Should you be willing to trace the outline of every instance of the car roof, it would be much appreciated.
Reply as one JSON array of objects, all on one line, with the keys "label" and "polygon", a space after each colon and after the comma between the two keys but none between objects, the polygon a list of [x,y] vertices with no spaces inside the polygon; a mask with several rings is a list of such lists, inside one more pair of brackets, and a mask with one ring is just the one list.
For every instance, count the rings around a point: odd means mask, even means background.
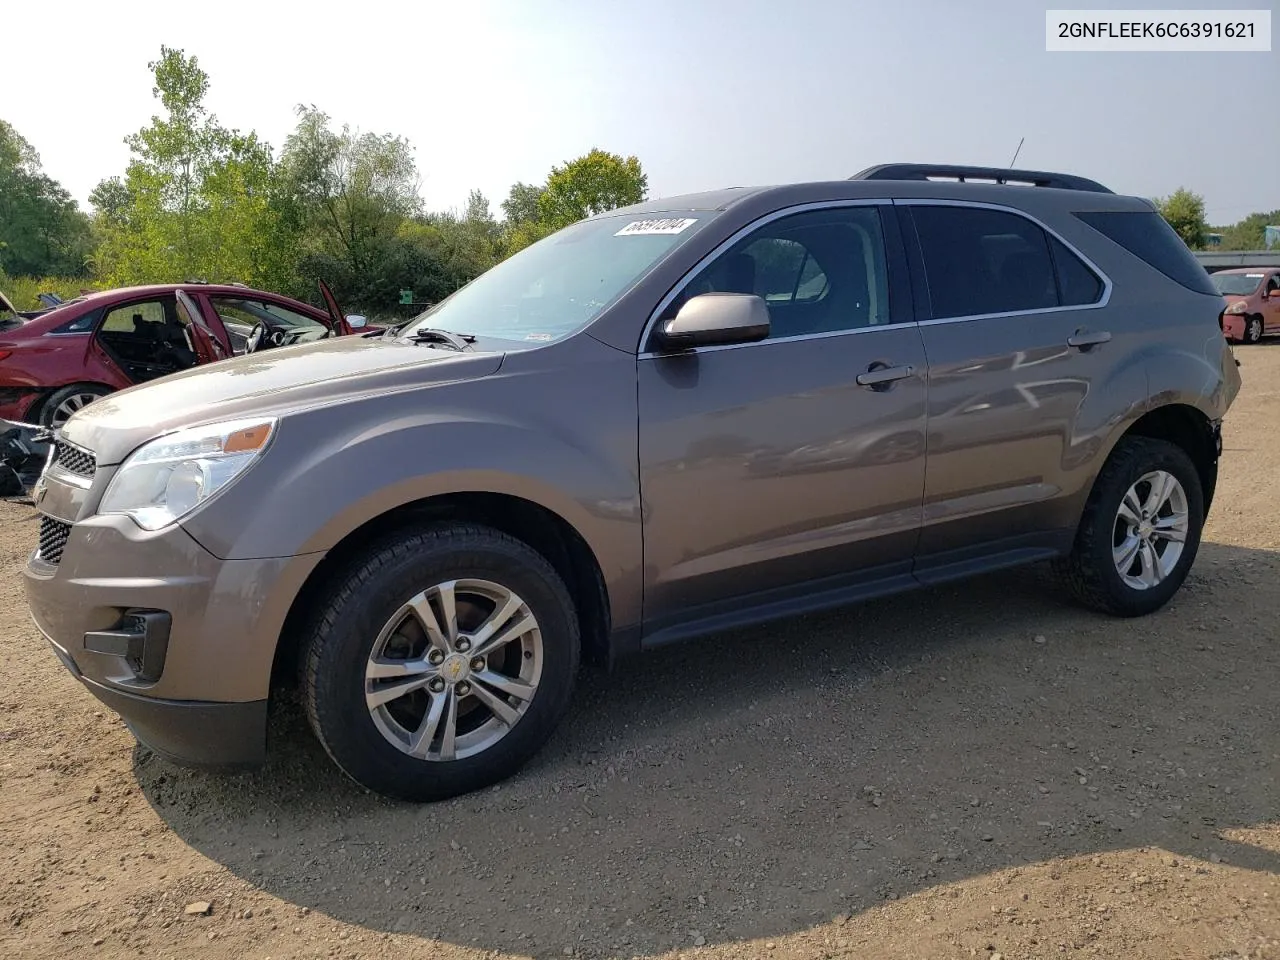
[{"label": "car roof", "polygon": [[1256,274],[1260,275],[1269,271],[1274,271],[1280,268],[1280,266],[1273,265],[1271,266],[1261,266],[1247,267],[1227,268],[1214,271],[1215,274],[1228,274],[1241,275]]},{"label": "car roof", "polygon": [[85,299],[122,299],[137,295],[144,295],[150,293],[171,293],[178,290],[190,291],[199,290],[209,293],[230,294],[262,294],[294,300],[286,295],[258,289],[239,284],[217,284],[197,282],[179,283],[134,285],[93,292],[85,295]]},{"label": "car roof", "polygon": [[1150,201],[1137,197],[1065,188],[944,180],[856,180],[852,179],[762,186],[737,187],[652,199],[599,214],[594,219],[691,211],[721,212],[749,201],[754,205],[781,207],[820,200],[831,201],[867,199],[917,199],[960,200],[1029,209],[1056,208],[1073,211],[1153,211]]}]

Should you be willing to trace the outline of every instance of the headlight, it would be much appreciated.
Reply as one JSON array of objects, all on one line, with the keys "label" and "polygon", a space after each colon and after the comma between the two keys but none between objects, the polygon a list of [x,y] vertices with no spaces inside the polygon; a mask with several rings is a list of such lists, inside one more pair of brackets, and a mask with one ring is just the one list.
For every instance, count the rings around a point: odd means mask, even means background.
[{"label": "headlight", "polygon": [[1247,302],[1243,301],[1237,301],[1226,308],[1225,312],[1226,314],[1237,315],[1246,313],[1248,308]]},{"label": "headlight", "polygon": [[217,494],[241,474],[262,454],[275,431],[275,418],[256,418],[207,425],[162,436],[141,446],[130,455],[112,478],[98,509],[98,514],[126,514],[145,530],[157,530],[180,519]]}]

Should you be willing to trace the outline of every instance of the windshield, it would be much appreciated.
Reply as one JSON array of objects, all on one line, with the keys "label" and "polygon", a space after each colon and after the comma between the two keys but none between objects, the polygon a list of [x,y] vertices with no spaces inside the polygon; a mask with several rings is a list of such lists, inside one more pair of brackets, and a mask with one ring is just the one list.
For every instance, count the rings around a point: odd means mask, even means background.
[{"label": "windshield", "polygon": [[1219,292],[1224,295],[1249,295],[1257,289],[1263,278],[1263,274],[1228,274],[1218,273],[1211,276],[1212,281]]},{"label": "windshield", "polygon": [[456,333],[541,344],[562,339],[588,324],[645,275],[664,256],[703,227],[713,214],[699,211],[693,216],[614,217],[580,222],[551,235],[498,264],[399,330],[399,336],[410,337],[419,329],[437,328]]}]

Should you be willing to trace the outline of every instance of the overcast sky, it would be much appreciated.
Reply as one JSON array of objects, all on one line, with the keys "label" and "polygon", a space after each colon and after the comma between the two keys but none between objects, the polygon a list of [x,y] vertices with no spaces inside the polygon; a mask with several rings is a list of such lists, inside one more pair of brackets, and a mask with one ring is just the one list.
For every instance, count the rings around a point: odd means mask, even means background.
[{"label": "overcast sky", "polygon": [[[1210,223],[1221,224],[1280,204],[1280,43],[1269,53],[1046,53],[1045,6],[1023,0],[965,3],[943,0],[641,0],[487,0],[299,4],[270,2],[19,2],[6,3],[0,114],[37,148],[47,170],[83,202],[99,179],[123,172],[129,154],[121,139],[158,111],[146,65],[165,43],[195,55],[212,80],[207,104],[225,125],[255,130],[278,150],[294,122],[294,105],[310,103],[362,130],[403,134],[414,145],[425,201],[430,208],[461,207],[471,187],[484,190],[495,210],[513,181],[542,182],[550,167],[596,147],[640,157],[655,197],[723,186],[841,178],[880,161],[921,161],[1008,165],[1022,136],[1027,137],[1017,165],[1082,174],[1127,194],[1163,195],[1183,185],[1205,195]],[[1194,7],[1275,7],[1275,0],[1198,1]],[[1093,2],[1095,9],[1140,6]]]}]

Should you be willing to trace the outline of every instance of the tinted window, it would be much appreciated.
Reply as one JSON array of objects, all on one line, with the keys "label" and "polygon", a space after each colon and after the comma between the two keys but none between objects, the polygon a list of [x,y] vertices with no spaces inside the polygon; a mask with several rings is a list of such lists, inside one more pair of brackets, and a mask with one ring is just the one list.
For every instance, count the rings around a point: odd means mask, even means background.
[{"label": "tinted window", "polygon": [[879,212],[875,207],[851,207],[809,212],[780,218],[749,234],[697,274],[664,314],[672,317],[687,299],[706,292],[752,293],[765,299],[770,311],[771,339],[860,328],[890,323],[885,246]]},{"label": "tinted window", "polygon": [[1058,305],[1057,282],[1045,232],[1023,216],[994,210],[955,206],[913,206],[912,210],[923,253],[934,318],[958,317],[1050,308]]},{"label": "tinted window", "polygon": [[1217,296],[1217,292],[1207,272],[1165,220],[1156,212],[1129,211],[1076,213],[1075,216],[1171,279],[1196,292]]},{"label": "tinted window", "polygon": [[1057,272],[1060,304],[1066,306],[1079,306],[1095,303],[1102,297],[1103,283],[1094,272],[1057,238],[1050,236],[1048,238]]}]

